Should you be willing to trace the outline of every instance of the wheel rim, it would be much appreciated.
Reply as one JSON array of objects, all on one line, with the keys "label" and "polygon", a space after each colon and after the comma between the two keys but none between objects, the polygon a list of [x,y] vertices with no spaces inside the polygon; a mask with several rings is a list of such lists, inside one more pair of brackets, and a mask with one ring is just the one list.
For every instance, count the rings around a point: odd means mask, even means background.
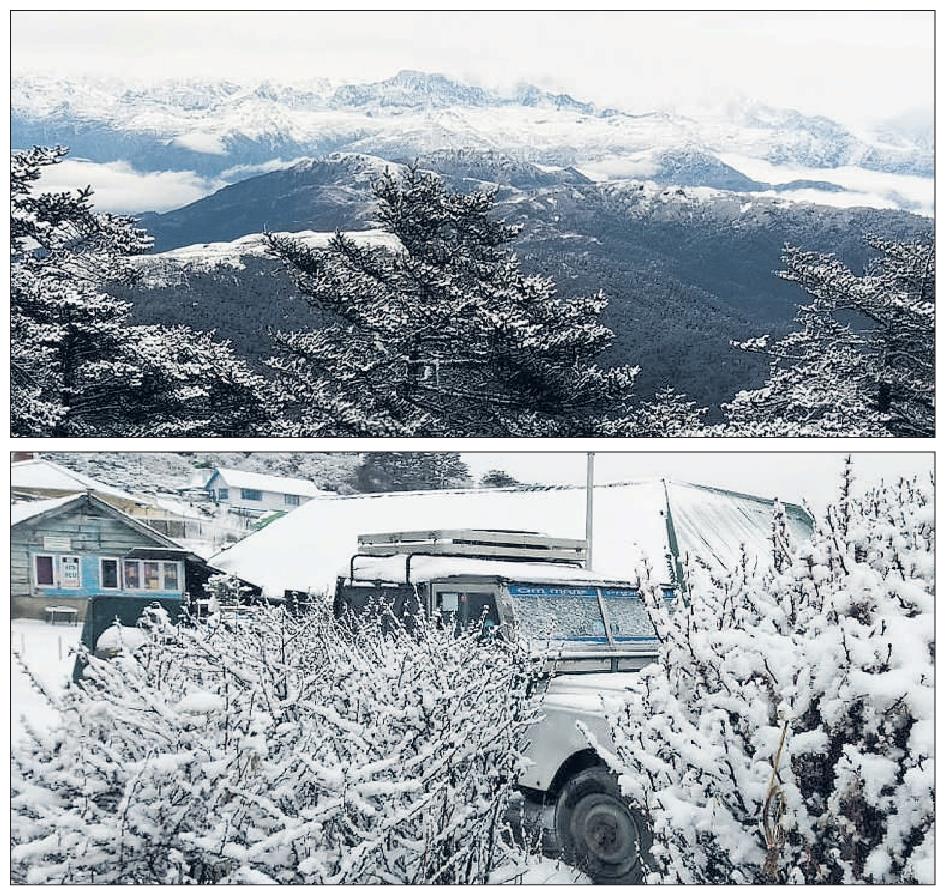
[{"label": "wheel rim", "polygon": [[640,838],[637,826],[630,811],[622,803],[611,796],[603,793],[593,793],[581,799],[575,807],[572,822],[574,835],[579,838],[591,865],[597,867],[631,869],[637,856]]}]

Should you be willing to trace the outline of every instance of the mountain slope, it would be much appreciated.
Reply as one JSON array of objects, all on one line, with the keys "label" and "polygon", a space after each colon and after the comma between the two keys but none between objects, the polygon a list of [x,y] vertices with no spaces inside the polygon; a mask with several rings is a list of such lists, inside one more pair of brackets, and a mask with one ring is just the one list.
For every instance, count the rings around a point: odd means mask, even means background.
[{"label": "mountain slope", "polygon": [[298,231],[307,229],[330,231],[336,228],[361,229],[366,227],[372,213],[371,183],[387,168],[396,173],[398,165],[363,155],[332,155],[322,160],[304,160],[286,169],[242,180],[189,205],[164,214],[146,213],[140,216],[141,225],[154,235],[156,252],[197,243],[229,241],[247,235],[265,231]]},{"label": "mountain slope", "polygon": [[[931,221],[905,212],[864,209],[837,209],[759,197],[661,186],[642,182],[593,183],[575,170],[548,170],[497,154],[455,151],[420,159],[420,167],[436,169],[452,187],[478,187],[490,182],[497,190],[497,214],[524,227],[515,247],[527,271],[553,276],[565,297],[603,290],[610,300],[604,319],[617,335],[609,362],[641,364],[640,387],[644,394],[671,383],[704,404],[713,405],[761,379],[765,360],[730,349],[728,341],[786,327],[802,292],[774,276],[785,241],[810,249],[835,252],[857,268],[869,258],[864,239],[868,233],[906,239],[930,233]],[[263,259],[257,235],[264,215],[271,231],[318,231],[326,218],[342,229],[379,236],[368,229],[374,209],[369,181],[386,163],[373,158],[337,156],[242,182],[190,206],[149,220],[162,248],[180,247],[188,232],[199,233],[196,246],[142,259],[150,287],[126,293],[141,321],[186,322],[232,339],[240,351],[261,362],[270,353],[265,328],[289,329],[320,325],[329,320],[308,306],[276,263]],[[320,243],[318,234],[306,234],[311,243]],[[204,243],[245,238],[233,244]]]}]

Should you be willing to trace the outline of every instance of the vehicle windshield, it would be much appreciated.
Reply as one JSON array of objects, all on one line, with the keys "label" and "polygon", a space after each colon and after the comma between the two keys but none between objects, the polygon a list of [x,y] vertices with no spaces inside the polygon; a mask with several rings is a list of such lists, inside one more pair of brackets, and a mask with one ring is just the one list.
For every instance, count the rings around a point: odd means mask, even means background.
[{"label": "vehicle windshield", "polygon": [[617,589],[602,589],[602,597],[609,624],[610,635],[615,642],[630,641],[650,641],[655,639],[655,630],[646,606],[637,590]]},{"label": "vehicle windshield", "polygon": [[[611,641],[649,641],[655,638],[654,630],[645,606],[637,591],[630,589],[599,587],[576,587],[529,584],[510,584],[508,589],[512,598],[519,628],[528,639],[535,641],[593,644],[607,644]],[[607,614],[608,626],[606,630],[602,603]]]}]

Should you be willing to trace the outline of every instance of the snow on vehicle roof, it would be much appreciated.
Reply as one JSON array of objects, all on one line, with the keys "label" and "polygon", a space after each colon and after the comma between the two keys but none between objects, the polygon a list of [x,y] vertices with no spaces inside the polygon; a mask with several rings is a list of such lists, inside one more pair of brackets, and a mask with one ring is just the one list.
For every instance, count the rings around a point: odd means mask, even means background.
[{"label": "snow on vehicle roof", "polygon": [[278,476],[226,468],[218,467],[204,486],[209,485],[214,478],[218,476],[230,487],[262,490],[263,491],[311,497],[324,496],[328,497],[333,496],[332,492],[320,489],[317,484],[308,480]]},{"label": "snow on vehicle roof", "polygon": [[100,495],[131,501],[137,498],[127,491],[104,484],[93,478],[46,459],[35,458],[11,463],[10,467],[11,479],[11,490],[23,489],[84,492],[90,490]]},{"label": "snow on vehicle roof", "polygon": [[[620,582],[626,582],[628,578],[615,578],[579,566],[560,563],[510,561],[492,558],[450,557],[413,555],[410,565],[410,577],[413,582],[417,582],[450,577],[475,576],[499,577],[508,581],[592,585],[610,585]],[[378,580],[402,583],[405,577],[407,555],[397,555],[392,557],[358,556],[354,566],[354,579],[359,580]]]},{"label": "snow on vehicle roof", "polygon": [[14,503],[11,506],[11,527],[29,519],[45,513],[66,504],[79,498],[83,494],[75,494],[64,497]]},{"label": "snow on vehicle roof", "polygon": [[[212,565],[261,586],[267,595],[279,598],[287,589],[331,595],[337,575],[348,575],[350,558],[358,550],[358,534],[390,532],[421,527],[491,527],[547,533],[555,536],[583,538],[585,527],[585,487],[578,485],[544,486],[534,485],[509,488],[457,489],[330,497],[313,500],[211,558]],[[674,580],[671,546],[675,544],[682,558],[689,556],[719,563],[732,563],[743,543],[751,557],[768,561],[772,501],[733,492],[657,479],[596,485],[594,501],[594,571],[633,582],[647,570],[654,581],[668,584]],[[797,536],[806,535],[810,528],[807,513],[796,506],[788,508],[789,524]]]}]

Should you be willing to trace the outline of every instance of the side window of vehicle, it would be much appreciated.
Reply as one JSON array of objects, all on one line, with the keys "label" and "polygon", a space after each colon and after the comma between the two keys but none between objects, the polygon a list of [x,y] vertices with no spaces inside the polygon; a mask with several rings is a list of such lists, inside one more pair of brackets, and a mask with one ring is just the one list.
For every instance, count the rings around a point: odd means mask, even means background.
[{"label": "side window of vehicle", "polygon": [[434,604],[441,620],[445,623],[453,623],[459,633],[465,627],[482,622],[484,635],[490,635],[500,623],[496,601],[494,592],[480,592],[443,590],[436,592]]},{"label": "side window of vehicle", "polygon": [[437,593],[437,607],[440,612],[442,619],[446,621],[460,619],[460,593],[456,592],[445,591]]},{"label": "side window of vehicle", "polygon": [[484,632],[488,632],[499,625],[499,617],[494,593],[469,592],[462,595],[463,621],[465,625],[482,621]]}]

